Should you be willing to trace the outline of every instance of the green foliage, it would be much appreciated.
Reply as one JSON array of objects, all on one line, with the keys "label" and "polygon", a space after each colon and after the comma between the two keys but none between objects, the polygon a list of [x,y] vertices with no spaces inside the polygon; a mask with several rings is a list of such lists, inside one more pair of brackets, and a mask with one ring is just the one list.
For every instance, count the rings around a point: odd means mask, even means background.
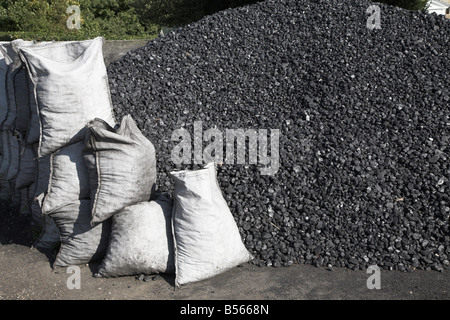
[{"label": "green foliage", "polygon": [[[0,40],[9,40],[20,38],[27,40],[79,40],[102,36],[106,39],[152,38],[157,35],[162,25],[171,27],[184,25],[200,19],[204,16],[231,7],[256,2],[255,0],[0,0]],[[80,7],[81,29],[68,29],[66,22],[73,13],[65,13],[70,4]]]},{"label": "green foliage", "polygon": [[58,27],[62,28],[65,16],[66,2],[68,1],[56,0],[49,1],[17,0],[1,0],[0,6],[3,13],[1,16],[2,20],[0,26],[0,30],[5,31],[34,31],[57,28]]},{"label": "green foliage", "polygon": [[[4,40],[19,38],[31,40],[80,40],[102,36],[107,39],[153,38],[157,33],[158,27],[151,23],[145,27],[141,23],[130,0],[0,0],[0,38]],[[75,13],[66,13],[67,8],[71,5],[77,5],[80,9],[81,29],[68,29],[66,20]]]}]

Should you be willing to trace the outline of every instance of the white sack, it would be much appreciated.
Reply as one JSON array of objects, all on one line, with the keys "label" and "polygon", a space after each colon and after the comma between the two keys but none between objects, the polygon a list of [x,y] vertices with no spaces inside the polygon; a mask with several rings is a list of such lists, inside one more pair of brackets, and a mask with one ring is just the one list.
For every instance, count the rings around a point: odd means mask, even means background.
[{"label": "white sack", "polygon": [[83,158],[83,150],[85,145],[84,141],[82,141],[63,147],[50,156],[50,176],[48,188],[42,204],[42,214],[49,214],[60,207],[77,200],[90,199],[90,187],[88,171]]},{"label": "white sack", "polygon": [[22,59],[25,63],[30,77],[34,85],[40,123],[39,158],[53,153],[62,147],[83,140],[85,135],[85,123],[97,117],[103,119],[109,124],[114,126],[114,118],[110,96],[108,79],[102,51],[103,38],[99,37],[92,40],[73,42],[66,42],[43,46],[18,47]]},{"label": "white sack", "polygon": [[176,286],[209,278],[219,274],[227,270],[247,262],[251,259],[251,255],[244,246],[238,228],[218,185],[214,163],[209,163],[203,169],[192,171],[187,170],[170,172],[175,181],[173,219],[173,229],[175,249]]},{"label": "white sack", "polygon": [[98,274],[104,277],[112,277],[143,274],[174,273],[174,257],[172,227],[171,222],[173,204],[171,200],[162,195],[153,201],[142,202],[130,206],[115,214],[112,218],[112,230],[106,255],[99,267]]},{"label": "white sack", "polygon": [[156,187],[156,158],[154,146],[140,131],[131,117],[127,115],[122,120],[119,128],[115,130],[101,119],[96,119],[88,123],[89,132],[86,137],[86,155],[85,160],[89,173],[89,177],[91,184],[92,218],[93,223],[102,221],[110,217],[115,213],[130,205],[144,201],[149,201]]}]

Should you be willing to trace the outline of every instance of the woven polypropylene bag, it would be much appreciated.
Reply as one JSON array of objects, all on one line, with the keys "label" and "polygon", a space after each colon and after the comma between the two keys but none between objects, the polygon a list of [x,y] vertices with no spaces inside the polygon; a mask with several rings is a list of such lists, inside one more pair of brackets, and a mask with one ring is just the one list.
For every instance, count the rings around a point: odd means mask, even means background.
[{"label": "woven polypropylene bag", "polygon": [[17,175],[15,179],[15,188],[20,189],[28,187],[32,185],[35,181],[37,173],[37,145],[25,145],[24,141],[20,141],[19,164],[19,170]]},{"label": "woven polypropylene bag", "polygon": [[83,152],[85,145],[84,140],[61,148],[50,156],[50,176],[48,189],[43,201],[42,210],[42,214],[49,214],[60,207],[77,200],[90,200],[90,187],[88,171],[83,158]]},{"label": "woven polypropylene bag", "polygon": [[9,42],[0,42],[0,129],[3,129],[2,125],[5,120],[7,116],[8,110],[8,106],[6,86],[7,81],[6,78],[8,70],[7,58],[5,53],[7,45],[10,45]]},{"label": "woven polypropylene bag", "polygon": [[0,131],[0,179],[1,179],[6,181],[6,177],[9,167],[11,154],[10,156],[9,137],[9,131]]},{"label": "woven polypropylene bag", "polygon": [[79,57],[91,42],[91,40],[85,41],[69,41],[63,42],[45,41],[41,42],[29,41],[19,39],[11,42],[13,50],[17,53],[18,58],[13,66],[13,70],[17,72],[13,75],[14,87],[13,93],[15,100],[15,110],[16,114],[15,129],[21,132],[26,131],[26,143],[30,145],[38,143],[40,136],[40,123],[37,103],[35,95],[35,89],[34,84],[26,68],[26,64],[21,61],[19,51],[20,48],[31,48],[37,51],[42,55],[50,59],[64,63],[68,63]]},{"label": "woven polypropylene bag", "polygon": [[181,285],[210,278],[234,267],[247,262],[251,259],[251,255],[244,246],[236,223],[230,211],[217,182],[215,165],[211,163],[206,165],[204,169],[189,171],[190,170],[170,172],[175,181],[173,219],[173,229],[175,249],[176,285]]},{"label": "woven polypropylene bag", "polygon": [[50,155],[37,160],[37,169],[35,182],[28,188],[29,192],[30,206],[32,218],[32,225],[41,228],[41,233],[34,243],[33,246],[40,249],[55,249],[60,243],[60,233],[59,229],[56,225],[54,219],[48,215],[42,215],[42,199],[47,191],[50,173]]},{"label": "woven polypropylene bag", "polygon": [[13,192],[11,187],[8,181],[0,179],[0,200],[10,200],[12,196]]},{"label": "woven polypropylene bag", "polygon": [[156,156],[154,146],[141,132],[129,114],[123,118],[118,129],[114,129],[101,119],[95,119],[88,123],[89,132],[86,137],[86,155],[85,160],[89,173],[89,178],[91,183],[92,223],[100,222],[110,217],[115,213],[130,205],[145,201],[149,201],[156,187]]},{"label": "woven polypropylene bag", "polygon": [[102,259],[106,252],[111,231],[111,220],[107,220],[101,223],[91,225],[90,220],[90,200],[79,200],[60,208],[49,215],[54,220],[60,231],[61,237],[61,246],[54,263],[54,267],[63,267],[83,264]]},{"label": "woven polypropylene bag", "polygon": [[172,227],[171,222],[173,202],[167,197],[161,195],[157,199],[147,202],[142,202],[130,206],[115,214],[112,218],[112,230],[107,253],[99,267],[98,274],[104,277],[113,277],[130,275],[145,274],[174,273],[174,257]]},{"label": "woven polypropylene bag", "polygon": [[2,85],[0,93],[4,92],[7,104],[6,115],[1,111],[0,114],[1,128],[4,130],[16,130],[25,135],[30,125],[29,84],[27,73],[21,60],[15,44],[17,42],[23,43],[23,45],[29,46],[35,43],[31,41],[15,40],[15,41],[3,44],[0,43],[0,56],[3,56],[3,63],[0,63],[7,66],[5,77],[2,76],[5,82]]},{"label": "woven polypropylene bag", "polygon": [[[42,216],[42,220],[41,231],[39,236],[33,244],[33,247],[40,249],[53,249],[57,248],[60,243],[60,232],[53,218],[49,216]],[[29,209],[33,210],[32,208]]]},{"label": "woven polypropylene bag", "polygon": [[28,75],[26,69],[22,66],[13,76],[13,91],[14,101],[16,109],[15,130],[16,130],[26,136],[31,126],[30,93],[29,84],[29,80]]},{"label": "woven polypropylene bag", "polygon": [[[15,127],[20,132],[25,132],[25,139],[28,145],[36,144],[39,142],[40,132],[40,124],[34,89],[34,85],[30,78],[25,64],[20,60],[19,47],[44,47],[54,45],[55,41],[48,42],[46,41],[37,43],[34,41],[26,41],[19,39],[11,42],[13,48],[19,57],[20,63],[16,63],[17,72],[14,76],[14,92],[16,111],[17,112]],[[45,52],[45,55],[51,58],[55,56],[57,57],[61,55],[56,49],[50,49]]]},{"label": "woven polypropylene bag", "polygon": [[0,143],[1,150],[0,175],[0,179],[11,180],[15,178],[19,170],[20,148],[20,137],[14,134],[14,132],[8,130],[6,131],[0,131],[1,145]]},{"label": "woven polypropylene bag", "polygon": [[14,95],[12,90],[14,72],[15,74],[16,64],[15,65],[17,55],[13,48],[11,42],[1,42],[0,45],[0,116],[0,130],[13,130],[16,116]]},{"label": "woven polypropylene bag", "polygon": [[29,197],[31,202],[32,220],[35,224],[42,226],[44,222],[44,217],[42,211],[42,205],[43,199],[48,189],[48,185],[50,177],[50,156],[48,156],[37,159],[37,169],[35,181],[29,189]]},{"label": "woven polypropylene bag", "polygon": [[85,135],[85,123],[97,117],[103,119],[110,125],[115,125],[110,96],[108,79],[102,51],[103,38],[99,37],[92,40],[68,43],[57,43],[42,47],[31,46],[27,47],[19,47],[20,54],[26,65],[30,78],[34,84],[37,107],[40,123],[39,157],[53,153],[62,147],[83,140]]}]

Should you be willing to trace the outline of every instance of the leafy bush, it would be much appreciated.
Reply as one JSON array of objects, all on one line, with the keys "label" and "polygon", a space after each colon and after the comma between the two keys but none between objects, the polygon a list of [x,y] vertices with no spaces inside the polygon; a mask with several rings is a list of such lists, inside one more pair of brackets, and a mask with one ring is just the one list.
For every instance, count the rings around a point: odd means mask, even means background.
[{"label": "leafy bush", "polygon": [[[150,38],[157,34],[158,28],[155,24],[142,25],[130,0],[5,0],[0,0],[0,39],[9,40],[16,38],[43,40],[75,40],[91,38],[98,36],[102,36],[109,39]],[[65,13],[70,4],[80,7],[81,29],[68,29],[67,20],[74,13]]]}]

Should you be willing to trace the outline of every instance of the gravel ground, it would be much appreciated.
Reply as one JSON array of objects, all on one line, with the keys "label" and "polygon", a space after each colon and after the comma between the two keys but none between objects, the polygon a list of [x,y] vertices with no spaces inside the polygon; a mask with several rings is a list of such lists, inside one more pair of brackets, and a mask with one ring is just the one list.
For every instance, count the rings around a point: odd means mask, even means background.
[{"label": "gravel ground", "polygon": [[[176,316],[181,308],[189,303],[198,306],[204,305],[206,300],[213,300],[216,307],[224,303],[247,303],[252,300],[259,304],[269,305],[270,316],[289,313],[300,308],[304,311],[307,305],[294,303],[299,300],[450,300],[450,272],[446,270],[442,272],[418,270],[408,273],[397,271],[380,271],[380,289],[367,289],[367,280],[372,275],[363,270],[349,270],[348,268],[336,267],[330,269],[303,264],[295,264],[288,268],[262,268],[249,263],[226,272],[211,279],[189,284],[176,289],[174,283],[174,275],[109,278],[94,278],[99,263],[80,266],[80,289],[69,289],[67,283],[72,273],[67,273],[67,268],[51,269],[56,252],[40,252],[30,247],[33,240],[27,227],[29,222],[26,217],[0,210],[0,300],[161,300],[150,305],[153,311],[159,309],[167,315],[172,312]],[[36,312],[39,306],[44,313],[48,306],[44,303],[20,312]],[[102,313],[124,307],[120,304],[98,309]],[[17,304],[2,303],[3,310],[17,308]],[[273,304],[271,301],[284,300],[294,302],[289,304]],[[312,304],[312,311],[317,309],[317,305]],[[406,309],[400,314],[405,315]],[[335,313],[337,308],[332,308]]]}]

